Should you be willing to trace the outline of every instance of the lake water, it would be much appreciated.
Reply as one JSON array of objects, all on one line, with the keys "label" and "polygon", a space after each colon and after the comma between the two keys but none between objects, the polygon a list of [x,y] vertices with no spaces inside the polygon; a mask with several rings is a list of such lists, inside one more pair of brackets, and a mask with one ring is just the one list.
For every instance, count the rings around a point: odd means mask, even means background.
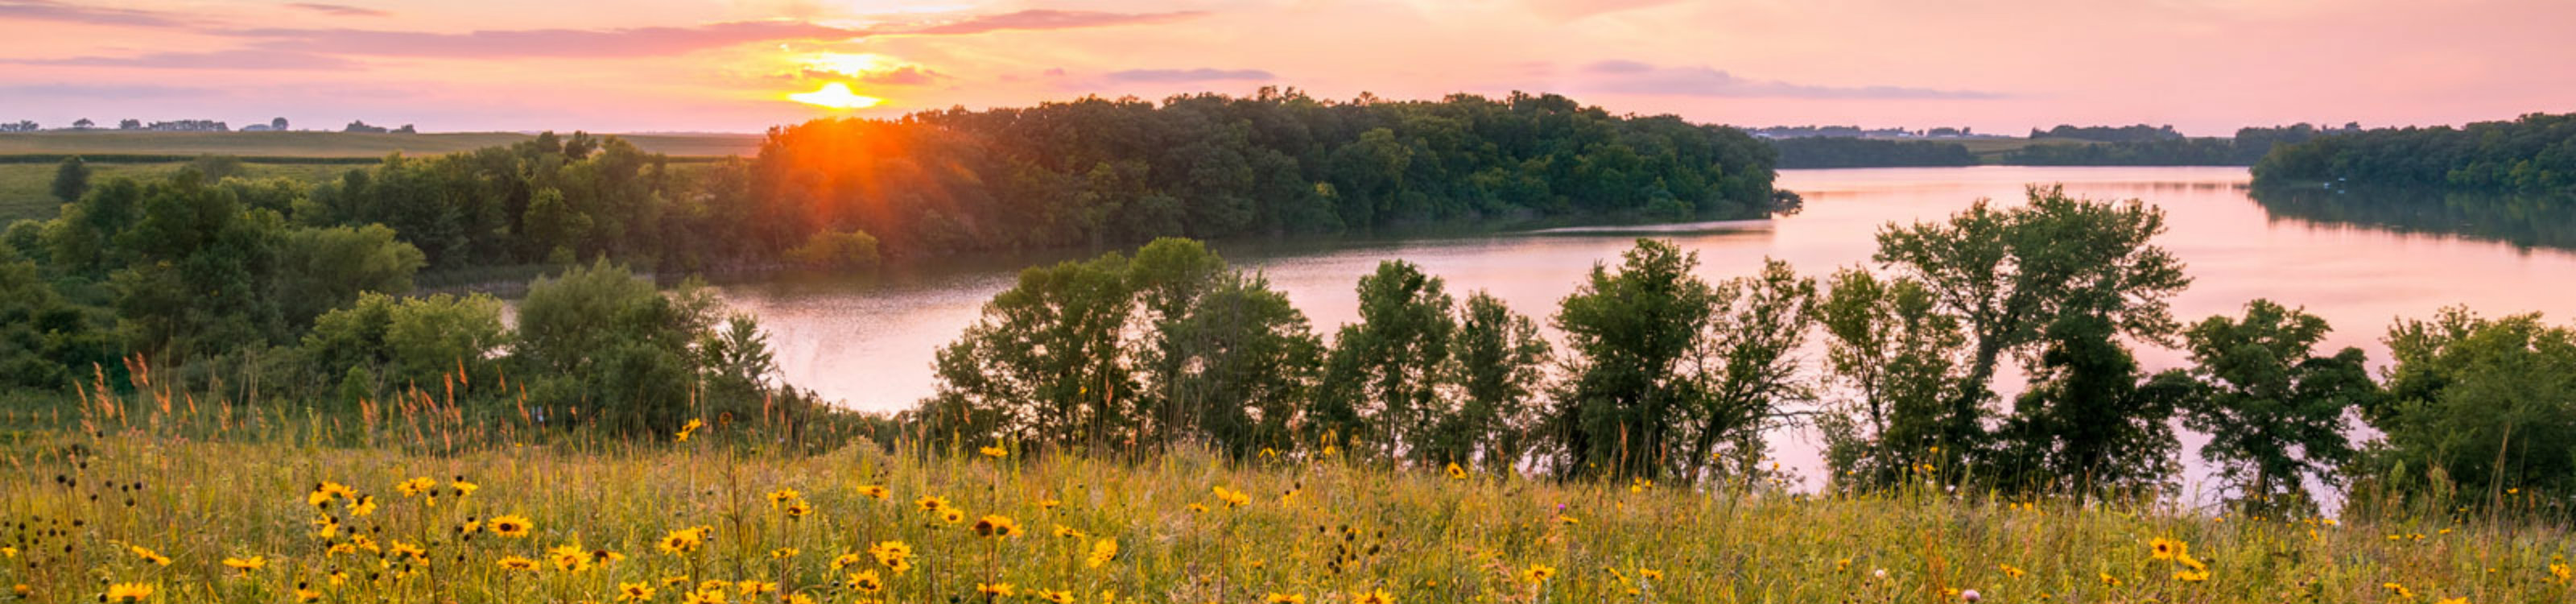
[{"label": "lake water", "polygon": [[[2576,253],[2405,228],[2317,222],[2274,215],[2248,195],[2246,169],[2210,167],[1989,167],[1781,171],[1778,185],[1805,197],[1802,214],[1723,230],[1652,233],[1700,254],[1700,274],[1711,281],[1752,274],[1767,256],[1787,260],[1805,274],[1822,277],[1837,268],[1869,263],[1876,231],[1887,223],[1940,219],[1980,198],[2018,205],[2025,184],[2062,183],[2070,194],[2099,198],[2142,199],[2167,211],[2169,232],[2156,241],[2185,262],[2194,285],[2172,302],[2177,319],[2192,321],[2214,314],[2238,314],[2244,302],[2258,297],[2305,308],[2335,326],[2328,347],[2362,346],[2379,366],[2388,360],[2378,339],[2396,317],[2427,317],[2443,306],[2465,304],[2487,315],[2540,311],[2559,322],[2576,316]],[[906,409],[934,390],[933,353],[975,320],[980,304],[1011,284],[1019,267],[1089,254],[1059,253],[936,261],[857,278],[781,280],[723,286],[729,303],[758,317],[768,331],[785,380],[855,409],[883,411]],[[1615,262],[1636,234],[1554,233],[1226,244],[1215,246],[1235,266],[1264,273],[1305,312],[1321,334],[1356,318],[1355,282],[1383,259],[1404,258],[1445,279],[1454,295],[1485,289],[1542,323],[1596,262]],[[1815,446],[1794,432],[1771,439],[1776,455],[1790,466],[1816,467]],[[2184,363],[2180,351],[2146,348],[2136,352],[2149,371]],[[2008,393],[2020,389],[2019,376],[2006,375],[1995,386]]]}]

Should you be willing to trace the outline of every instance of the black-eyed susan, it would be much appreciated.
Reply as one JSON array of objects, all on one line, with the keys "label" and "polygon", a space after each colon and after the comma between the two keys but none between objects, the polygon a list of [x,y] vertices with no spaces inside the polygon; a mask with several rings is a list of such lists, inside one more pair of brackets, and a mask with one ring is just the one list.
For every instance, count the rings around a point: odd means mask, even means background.
[{"label": "black-eyed susan", "polygon": [[1352,601],[1356,604],[1394,604],[1395,600],[1385,590],[1379,589],[1355,594]]},{"label": "black-eyed susan", "polygon": [[879,485],[862,485],[856,488],[857,495],[878,500],[884,500],[890,497],[890,492],[886,487]]},{"label": "black-eyed susan", "polygon": [[1264,604],[1307,604],[1307,599],[1302,594],[1272,592],[1267,594],[1264,600]]},{"label": "black-eyed susan", "polygon": [[[725,592],[718,590],[698,590],[686,593],[683,598],[683,604],[729,604],[729,600]],[[685,433],[683,433],[682,439],[685,440]]]},{"label": "black-eyed susan", "polygon": [[665,553],[675,555],[685,555],[696,551],[704,543],[709,527],[694,527],[680,529],[670,532],[657,544],[657,548]]},{"label": "black-eyed susan", "polygon": [[2026,571],[2018,567],[2009,564],[1999,565],[1999,569],[2007,578],[2014,579],[2019,579],[2026,576]]},{"label": "black-eyed susan", "polygon": [[226,567],[232,569],[243,575],[247,575],[264,567],[266,562],[263,556],[251,556],[247,557],[226,557],[220,562]]},{"label": "black-eyed susan", "polygon": [[777,593],[780,587],[778,582],[766,582],[754,580],[745,580],[735,583],[735,588],[738,593],[746,598],[757,598],[762,595]]},{"label": "black-eyed susan", "polygon": [[2149,545],[2151,558],[2155,560],[2176,560],[2187,555],[2188,545],[2183,541],[2159,537],[2150,540]]},{"label": "black-eyed susan", "polygon": [[1228,508],[1234,508],[1249,503],[1250,499],[1247,494],[1220,486],[1214,486],[1212,490],[1213,495]]},{"label": "black-eyed susan", "polygon": [[1053,531],[1053,535],[1060,538],[1069,538],[1078,540],[1087,538],[1087,536],[1083,531],[1063,525],[1055,525]]},{"label": "black-eyed susan", "polygon": [[771,559],[790,559],[798,556],[802,553],[797,548],[789,547],[774,548],[770,553]]},{"label": "black-eyed susan", "polygon": [[704,426],[704,422],[700,419],[689,419],[674,435],[675,442],[687,442],[695,432]]},{"label": "black-eyed susan", "polygon": [[457,476],[450,483],[451,488],[457,497],[470,497],[481,488],[479,484],[469,481],[462,476]]},{"label": "black-eyed susan", "polygon": [[917,507],[922,511],[936,513],[950,506],[944,498],[935,496],[925,496],[916,500]]},{"label": "black-eyed susan", "polygon": [[1038,600],[1054,604],[1073,604],[1077,599],[1070,591],[1040,589],[1036,591],[1035,595]]},{"label": "black-eyed susan", "polygon": [[136,603],[148,600],[154,593],[155,589],[151,584],[141,583],[116,583],[109,586],[101,598],[101,602],[118,603]]},{"label": "black-eyed susan", "polygon": [[791,520],[799,520],[812,513],[813,507],[808,503],[800,499],[788,503],[781,508],[781,512]]},{"label": "black-eyed susan", "polygon": [[2174,579],[2185,582],[2202,582],[2206,581],[2210,578],[2211,573],[2204,569],[2185,568],[2177,571],[2172,575]]},{"label": "black-eyed susan", "polygon": [[523,516],[515,515],[503,515],[491,519],[487,524],[488,529],[497,536],[508,538],[524,538],[529,536],[533,526],[532,522]]},{"label": "black-eyed susan", "polygon": [[136,557],[146,563],[159,566],[169,566],[172,562],[170,558],[161,555],[153,550],[139,546],[129,546],[130,552]]},{"label": "black-eyed susan", "polygon": [[1463,480],[1469,477],[1466,470],[1458,464],[1453,462],[1446,465],[1445,471],[1450,478],[1454,480]]},{"label": "black-eyed susan", "polygon": [[802,496],[797,490],[790,488],[782,488],[782,489],[771,491],[767,495],[773,507],[782,506],[787,503],[798,499]]},{"label": "black-eyed susan", "polygon": [[836,557],[828,563],[830,568],[836,571],[845,569],[845,568],[863,563],[867,560],[863,555],[854,553],[848,553]]},{"label": "black-eyed susan", "polygon": [[1103,538],[1094,542],[1085,560],[1086,568],[1099,568],[1116,559],[1119,554],[1119,545],[1115,540]]},{"label": "black-eyed susan", "polygon": [[842,583],[843,587],[850,591],[862,594],[875,594],[881,592],[885,586],[882,580],[874,570],[863,570],[852,574],[845,578]]},{"label": "black-eyed susan", "polygon": [[535,571],[537,567],[537,561],[523,556],[512,555],[503,557],[497,560],[496,564],[503,569],[515,571]]},{"label": "black-eyed susan", "polygon": [[1520,573],[1521,579],[1528,582],[1542,583],[1552,579],[1557,572],[1553,567],[1541,564],[1532,564]]},{"label": "black-eyed susan", "polygon": [[550,548],[547,552],[547,560],[560,570],[570,571],[581,570],[587,570],[592,556],[577,545],[565,544]]},{"label": "black-eyed susan", "polygon": [[963,511],[952,507],[947,509],[940,510],[936,516],[945,523],[952,525],[960,523],[967,517]]},{"label": "black-eyed susan", "polygon": [[1008,456],[1008,450],[999,446],[985,446],[979,448],[979,454],[991,458],[1000,459]]},{"label": "black-eyed susan", "polygon": [[895,573],[900,574],[910,569],[911,565],[909,561],[913,553],[912,547],[902,541],[884,541],[871,546],[867,551],[875,560]]},{"label": "black-eyed susan", "polygon": [[996,515],[987,515],[980,518],[973,526],[973,530],[978,536],[1006,538],[1018,535],[1020,530],[1016,522],[1007,517]]},{"label": "black-eyed susan", "polygon": [[656,589],[647,583],[637,582],[620,582],[618,589],[617,602],[632,604],[651,601],[656,594]]},{"label": "black-eyed susan", "polygon": [[2105,586],[2112,587],[2117,587],[2123,583],[2118,577],[2105,573],[2097,573],[2099,581]]},{"label": "black-eyed susan", "polygon": [[1000,583],[988,584],[979,582],[976,587],[977,593],[996,598],[1008,598],[1013,596],[1015,591],[1012,585],[1007,583]]},{"label": "black-eyed susan", "polygon": [[2393,582],[2386,582],[2381,586],[2391,595],[2403,599],[2411,599],[2415,597],[2414,592],[2409,588],[2401,583]]}]

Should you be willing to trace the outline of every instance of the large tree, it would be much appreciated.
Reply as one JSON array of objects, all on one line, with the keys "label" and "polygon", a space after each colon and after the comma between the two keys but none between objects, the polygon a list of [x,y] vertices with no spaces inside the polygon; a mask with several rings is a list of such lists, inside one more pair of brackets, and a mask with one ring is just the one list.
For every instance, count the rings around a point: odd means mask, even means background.
[{"label": "large tree", "polygon": [[1389,259],[1358,283],[1360,322],[1341,328],[1327,361],[1323,387],[1309,416],[1321,436],[1365,446],[1386,457],[1428,455],[1429,449],[1406,447],[1427,441],[1447,414],[1449,401],[1440,395],[1441,372],[1450,362],[1452,333],[1457,327],[1451,312],[1454,301],[1444,290],[1443,280],[1422,273],[1417,264]]},{"label": "large tree", "polygon": [[2213,315],[2183,332],[2193,361],[2192,375],[2204,385],[2183,408],[2186,427],[2211,436],[2200,455],[2222,469],[2242,503],[2276,513],[2313,510],[2313,500],[2304,485],[2311,480],[2330,486],[2340,483],[2336,470],[2351,460],[2354,452],[2344,433],[2346,410],[2373,405],[2381,393],[2369,376],[2363,351],[2349,346],[2328,357],[2313,351],[2330,329],[2324,319],[2259,298],[2247,304],[2242,320]]},{"label": "large tree", "polygon": [[1917,281],[1905,278],[1880,278],[1862,269],[1845,269],[1831,277],[1829,290],[1817,306],[1817,317],[1826,337],[1826,369],[1838,391],[1848,395],[1818,421],[1826,440],[1828,464],[1838,479],[1849,479],[1859,486],[1891,484],[1923,463],[1940,441],[1933,430],[1956,385],[1965,337],[1955,316],[1939,312],[1933,294]]},{"label": "large tree", "polygon": [[1796,276],[1785,263],[1770,261],[1762,274],[1713,287],[1693,274],[1698,257],[1666,241],[1642,239],[1624,255],[1619,272],[1597,264],[1587,282],[1563,301],[1554,322],[1565,333],[1572,359],[1549,425],[1560,451],[1555,468],[1560,474],[1700,478],[1710,474],[1722,448],[1751,454],[1764,426],[1777,417],[1781,401],[1806,396],[1804,385],[1795,379],[1792,353],[1803,340],[1815,291],[1814,281]]},{"label": "large tree", "polygon": [[1134,442],[1140,389],[1121,338],[1131,321],[1134,297],[1124,256],[1112,252],[1095,259],[1023,270],[1015,287],[996,295],[983,309],[981,319],[937,355],[938,392],[919,410],[932,438],[976,443],[1011,437],[1060,447],[1105,447]]},{"label": "large tree", "polygon": [[2180,262],[2150,240],[2165,230],[2163,212],[2137,201],[2107,202],[2067,196],[2061,187],[2029,187],[2027,205],[2003,209],[1983,200],[1943,221],[1882,228],[1875,260],[1930,292],[1940,311],[1958,318],[1969,342],[1965,366],[1945,406],[1932,418],[1933,445],[1941,448],[1944,461],[1961,462],[1992,444],[1987,429],[1992,377],[2007,354],[2035,356],[2048,328],[2070,318],[2096,317],[2116,334],[2147,342],[2164,343],[2175,328],[2165,300],[2189,285]]},{"label": "large tree", "polygon": [[1471,295],[1463,306],[1451,346],[1453,365],[1445,373],[1454,386],[1449,396],[1460,401],[1454,413],[1444,421],[1434,445],[1434,458],[1501,471],[1514,467],[1529,448],[1538,410],[1535,400],[1552,350],[1532,319],[1518,313],[1488,293],[1480,291]]}]

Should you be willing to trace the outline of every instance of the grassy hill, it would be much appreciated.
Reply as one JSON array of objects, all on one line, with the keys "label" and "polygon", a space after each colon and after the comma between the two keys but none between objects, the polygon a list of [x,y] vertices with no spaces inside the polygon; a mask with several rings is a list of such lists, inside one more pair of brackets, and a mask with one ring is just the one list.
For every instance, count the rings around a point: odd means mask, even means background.
[{"label": "grassy hill", "polygon": [[[441,154],[509,144],[533,138],[530,134],[503,132],[411,134],[316,132],[137,132],[106,130],[0,134],[0,156],[84,154],[169,155],[221,154],[254,157],[340,158],[377,157],[396,152],[414,155]],[[753,134],[694,133],[618,135],[647,151],[679,156],[751,155],[756,153],[762,136]]]}]

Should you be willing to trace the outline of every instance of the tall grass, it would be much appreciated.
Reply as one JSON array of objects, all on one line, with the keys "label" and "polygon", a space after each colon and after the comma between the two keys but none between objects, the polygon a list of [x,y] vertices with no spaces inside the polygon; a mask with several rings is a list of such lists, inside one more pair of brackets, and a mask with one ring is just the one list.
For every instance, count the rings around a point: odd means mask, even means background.
[{"label": "tall grass", "polygon": [[[2571,535],[2539,512],[2469,518],[2429,506],[2364,518],[2263,518],[2136,503],[2006,499],[1927,486],[1870,494],[1801,494],[1769,479],[1693,485],[1558,483],[1491,468],[1393,469],[1321,448],[1232,460],[1205,453],[1056,455],[996,445],[982,450],[926,450],[907,437],[870,440],[819,423],[791,430],[780,418],[718,418],[650,440],[597,437],[538,425],[539,411],[466,412],[430,391],[342,413],[192,396],[155,385],[140,367],[129,396],[90,384],[76,405],[12,401],[0,421],[19,428],[0,440],[0,581],[27,602],[91,602],[146,586],[155,602],[613,602],[630,586],[655,592],[639,601],[814,602],[1337,602],[1870,602],[2069,601],[2565,602],[2576,596],[2565,566]],[[889,541],[912,549],[902,573],[868,550]],[[2188,544],[2183,554],[2157,560],[2149,545],[2158,538]],[[989,516],[1018,526],[1011,536],[979,535]],[[495,534],[496,517],[529,524],[523,536]],[[681,553],[660,546],[692,534],[704,544]],[[882,584],[874,593],[850,587],[866,572]],[[978,591],[1008,584],[1010,597]]]}]

